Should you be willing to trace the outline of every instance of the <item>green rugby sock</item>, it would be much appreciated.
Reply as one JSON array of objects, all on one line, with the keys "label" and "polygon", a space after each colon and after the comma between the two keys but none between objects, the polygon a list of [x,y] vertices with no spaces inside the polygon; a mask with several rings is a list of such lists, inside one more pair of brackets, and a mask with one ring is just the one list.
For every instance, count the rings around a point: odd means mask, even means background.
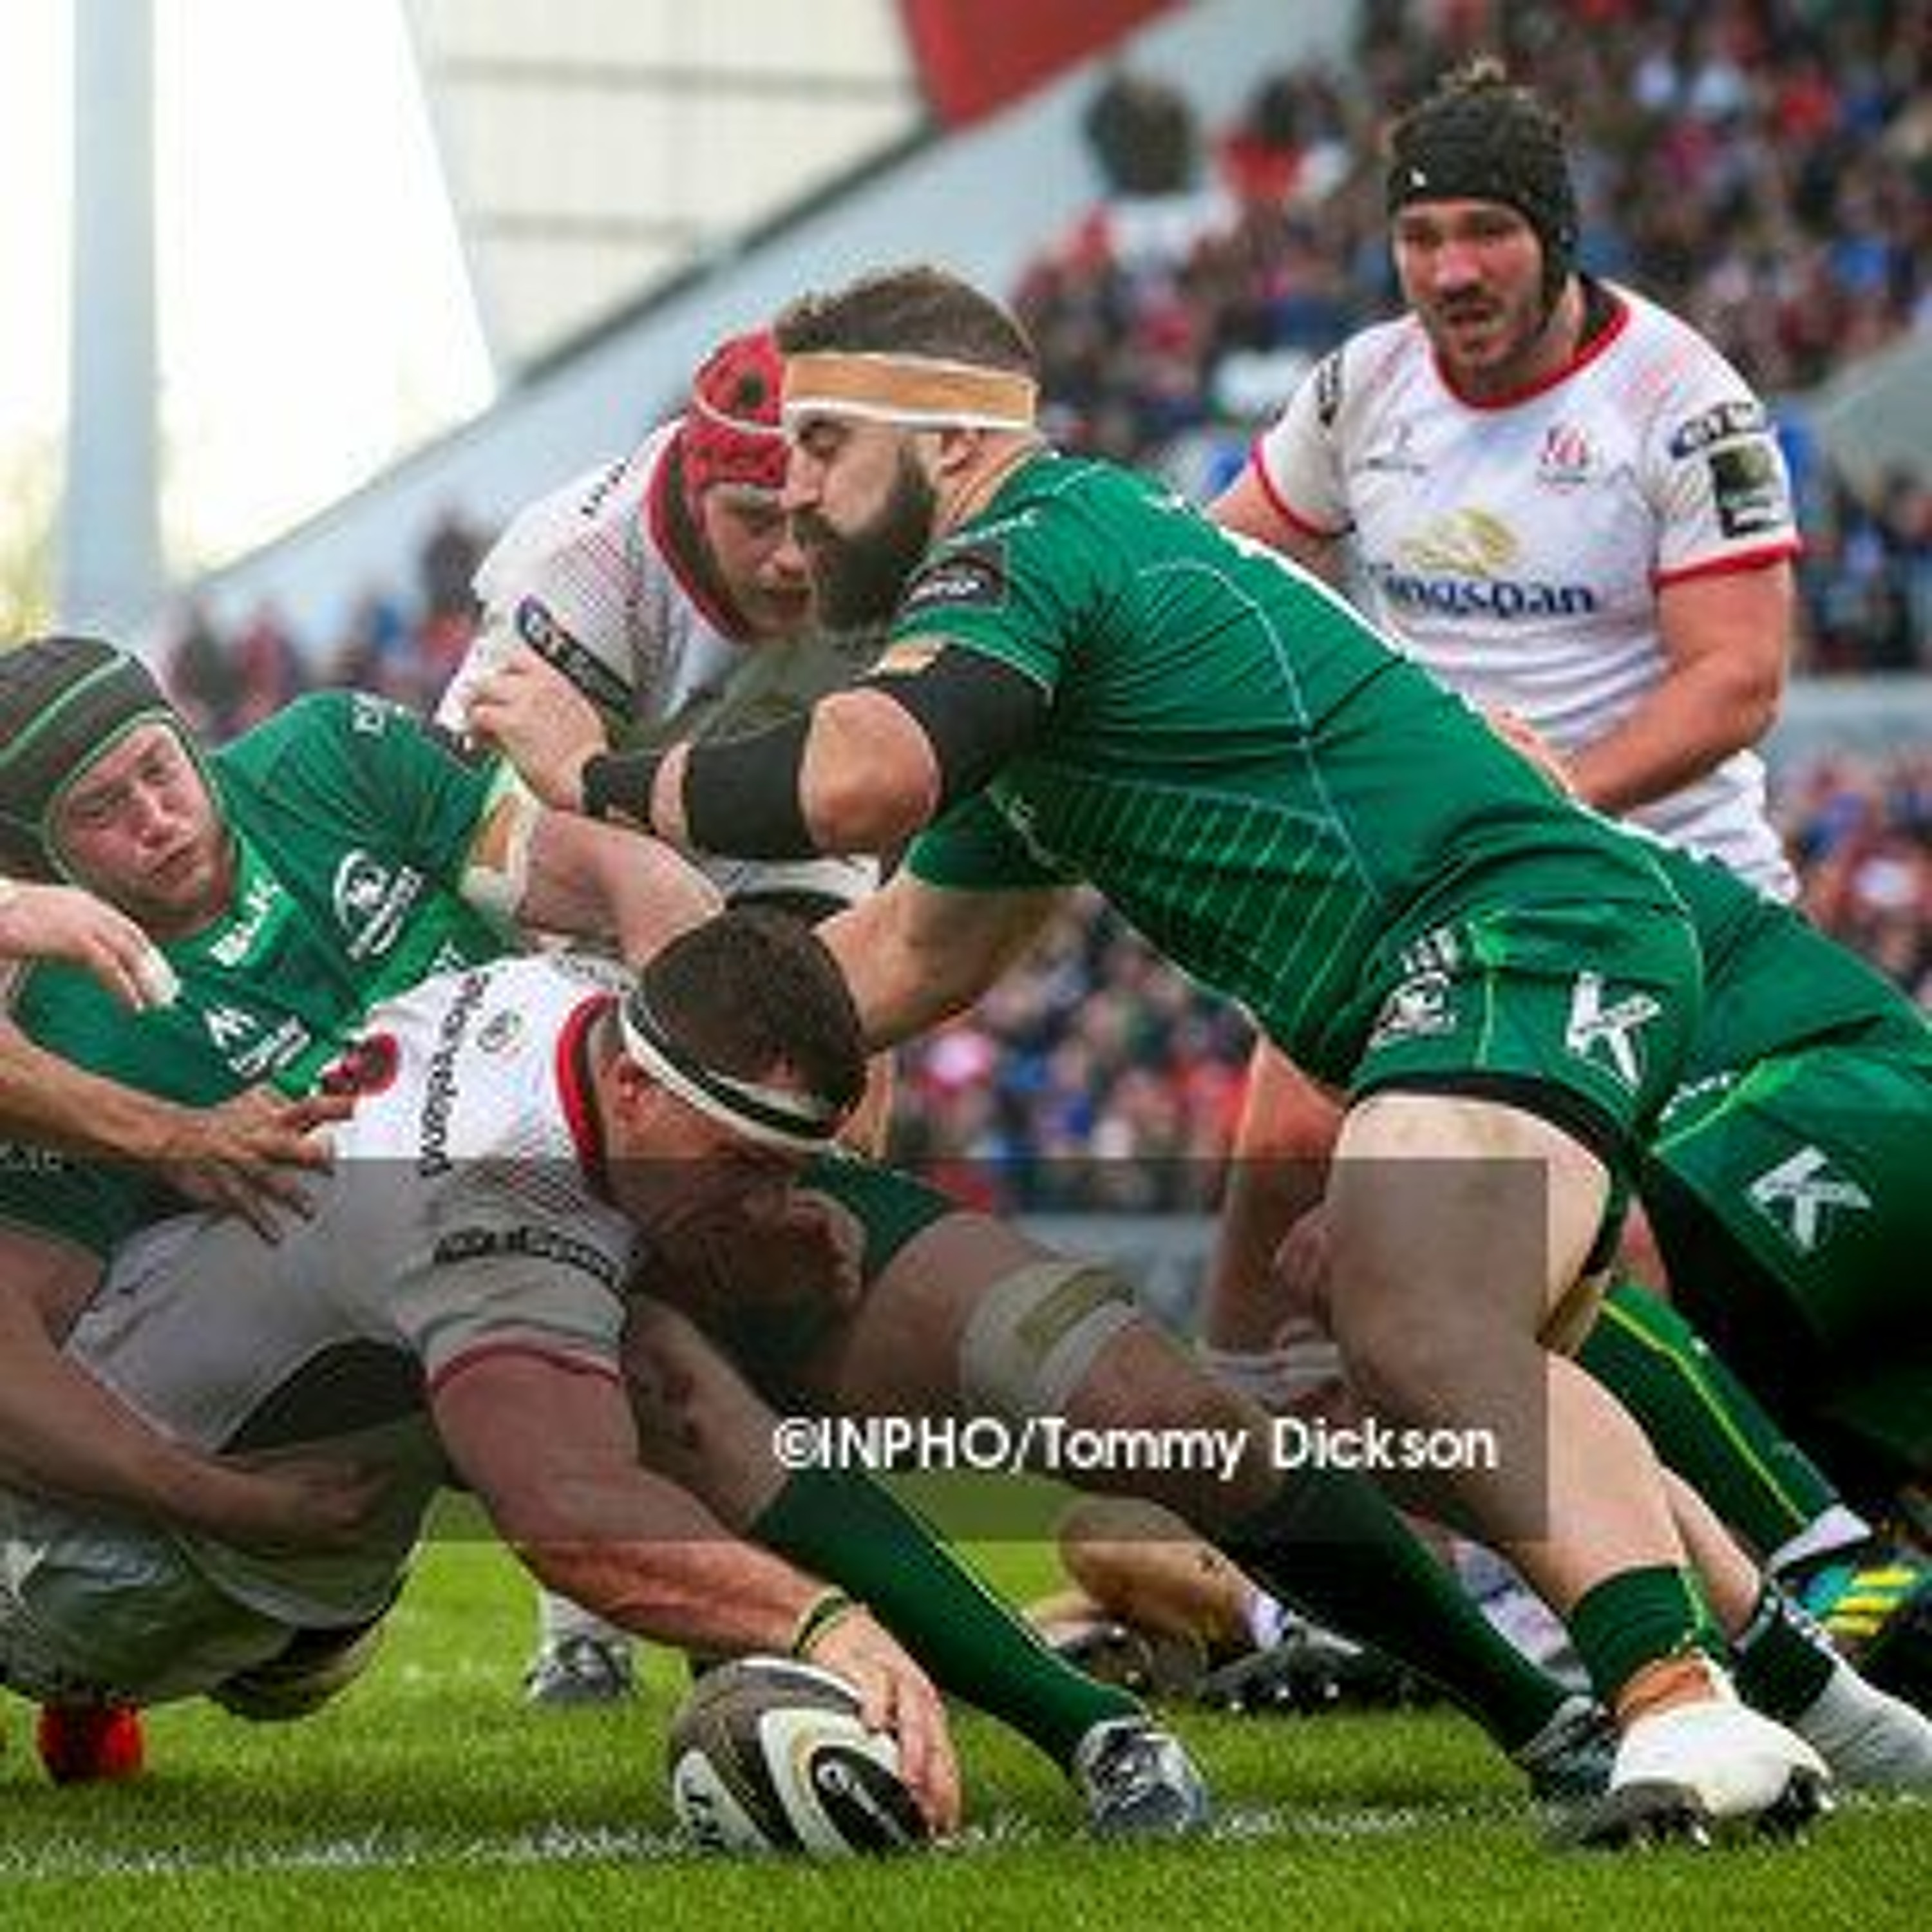
[{"label": "green rugby sock", "polygon": [[1774,1718],[1786,1721],[1807,1711],[1823,1691],[1836,1669],[1837,1655],[1826,1634],[1774,1586],[1766,1583],[1744,1628],[1732,1640],[1737,1688],[1745,1700]]},{"label": "green rugby sock", "polygon": [[1658,1298],[1625,1281],[1609,1292],[1595,1325],[1577,1357],[1580,1364],[1616,1396],[1651,1437],[1661,1456],[1764,1556],[1779,1550],[1840,1500],[1827,1478],[1786,1436],[1681,1315]]},{"label": "green rugby sock", "polygon": [[1490,1624],[1449,1571],[1437,1561],[1376,1486],[1364,1478],[1336,1470],[1304,1470],[1289,1478],[1274,1499],[1221,1539],[1220,1547],[1285,1600],[1328,1627],[1379,1650],[1426,1676],[1477,1720],[1504,1750],[1515,1752],[1542,1732],[1568,1695],[1563,1686],[1525,1658]]},{"label": "green rugby sock", "polygon": [[1064,1768],[1082,1738],[1095,1723],[1142,1714],[1142,1706],[1128,1693],[1088,1678],[1050,1652],[1031,1628],[945,1547],[932,1528],[878,1484],[854,1472],[819,1470],[795,1473],[749,1528],[752,1538],[862,1600],[943,1688],[1010,1726]]},{"label": "green rugby sock", "polygon": [[1598,1698],[1614,1708],[1617,1694],[1645,1666],[1702,1651],[1714,1660],[1724,1660],[1726,1648],[1695,1579],[1689,1572],[1669,1564],[1634,1568],[1612,1576],[1586,1592],[1565,1621]]}]

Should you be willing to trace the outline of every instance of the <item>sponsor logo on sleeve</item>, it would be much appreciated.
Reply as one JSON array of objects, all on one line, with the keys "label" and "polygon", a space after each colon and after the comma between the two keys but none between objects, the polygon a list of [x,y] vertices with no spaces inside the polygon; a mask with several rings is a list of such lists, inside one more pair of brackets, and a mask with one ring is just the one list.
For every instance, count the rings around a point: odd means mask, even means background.
[{"label": "sponsor logo on sleeve", "polygon": [[1579,1060],[1610,1070],[1626,1088],[1635,1091],[1644,1079],[1642,1030],[1664,1011],[1658,1000],[1640,990],[1614,998],[1600,974],[1588,970],[1579,975],[1574,982],[1564,1040],[1567,1051]]},{"label": "sponsor logo on sleeve", "polygon": [[997,609],[1006,603],[1009,587],[1004,546],[983,546],[958,550],[941,556],[922,569],[910,584],[900,606],[902,616],[934,608]]},{"label": "sponsor logo on sleeve", "polygon": [[1777,530],[1788,523],[1790,514],[1782,478],[1770,446],[1762,440],[1714,447],[1708,458],[1713,496],[1722,532],[1726,538],[1740,538]]},{"label": "sponsor logo on sleeve", "polygon": [[1833,1170],[1825,1153],[1816,1146],[1809,1145],[1756,1178],[1747,1190],[1750,1203],[1775,1226],[1792,1248],[1808,1256],[1826,1245],[1844,1216],[1870,1212],[1874,1204],[1870,1196],[1855,1182]]},{"label": "sponsor logo on sleeve", "polygon": [[1316,412],[1318,422],[1324,430],[1332,428],[1340,406],[1342,393],[1342,358],[1338,350],[1323,358],[1317,365],[1312,376]]},{"label": "sponsor logo on sleeve", "polygon": [[1666,446],[1672,458],[1682,460],[1720,444],[1765,434],[1769,427],[1768,414],[1761,402],[1748,398],[1728,399],[1706,409],[1680,424],[1670,436]]},{"label": "sponsor logo on sleeve", "polygon": [[534,1224],[508,1228],[466,1228],[454,1231],[439,1238],[433,1253],[433,1264],[440,1268],[493,1258],[536,1261],[571,1268],[587,1275],[613,1292],[620,1292],[623,1271],[617,1261],[600,1249],[562,1231]]},{"label": "sponsor logo on sleeve", "polygon": [[622,716],[629,710],[632,694],[627,684],[596,654],[581,643],[540,598],[526,595],[518,601],[514,614],[514,628],[518,638],[576,686],[591,701],[604,710]]}]

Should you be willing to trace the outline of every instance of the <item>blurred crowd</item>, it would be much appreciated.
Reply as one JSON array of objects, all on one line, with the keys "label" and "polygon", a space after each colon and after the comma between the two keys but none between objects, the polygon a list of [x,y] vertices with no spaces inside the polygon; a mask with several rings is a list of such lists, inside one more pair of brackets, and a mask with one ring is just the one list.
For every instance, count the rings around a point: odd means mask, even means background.
[{"label": "blurred crowd", "polygon": [[302,638],[274,604],[262,604],[237,627],[224,628],[198,604],[179,613],[162,653],[171,694],[200,732],[218,740],[232,736],[271,716],[304,689],[314,687],[352,687],[378,692],[420,711],[431,710],[471,642],[476,609],[470,583],[491,536],[454,509],[446,510],[419,545],[414,583],[370,589],[363,594],[343,635],[328,641]]},{"label": "blurred crowd", "polygon": [[1801,903],[1817,925],[1866,956],[1932,1010],[1932,748],[1921,748],[1884,758],[1821,756],[1786,775],[1775,795],[1778,820],[1802,881]]},{"label": "blurred crowd", "polygon": [[1344,334],[1397,307],[1387,250],[1378,129],[1460,57],[1497,48],[1562,112],[1570,130],[1588,268],[1634,284],[1700,328],[1778,408],[1811,552],[1802,567],[1799,662],[1826,670],[1923,666],[1932,644],[1932,488],[1898,476],[1855,499],[1821,459],[1798,399],[1843,366],[1912,329],[1932,330],[1932,7],[1924,0],[1580,0],[1568,7],[1371,0],[1346,71],[1307,68],[1262,77],[1233,128],[1198,128],[1184,96],[1162,80],[1123,70],[1094,99],[1087,129],[1109,194],[1030,266],[1017,300],[1042,349],[1057,436],[1067,445],[1163,467],[1191,494],[1217,490],[1301,371]]},{"label": "blurred crowd", "polygon": [[[1582,1],[1568,8],[1371,0],[1348,76],[1309,68],[1264,77],[1236,126],[1210,134],[1174,88],[1124,70],[1094,97],[1087,128],[1110,194],[1030,266],[1016,297],[1042,348],[1057,440],[1166,469],[1198,496],[1218,488],[1309,360],[1392,305],[1375,130],[1461,53],[1500,44],[1570,118],[1591,267],[1641,286],[1709,334],[1788,421],[1805,536],[1800,666],[1826,674],[1932,668],[1932,487],[1899,475],[1861,497],[1819,460],[1792,398],[1844,362],[1910,328],[1932,329],[1932,6],[1922,0]],[[1034,961],[965,1018],[903,1054],[895,1151],[969,1198],[997,1208],[1156,1210],[1210,1204],[1240,1102],[1250,1034],[1244,1020],[1153,956],[1113,915],[1082,899]],[[170,662],[174,692],[200,725],[218,737],[248,728],[312,682],[357,684],[423,707],[438,694],[470,636],[470,578],[488,536],[452,510],[426,538],[413,584],[369,592],[342,638],[300,640],[272,608],[226,633],[193,609],[179,622]],[[1932,749],[1886,759],[1827,758],[1780,776],[1777,806],[1814,917],[1932,1006]]]}]

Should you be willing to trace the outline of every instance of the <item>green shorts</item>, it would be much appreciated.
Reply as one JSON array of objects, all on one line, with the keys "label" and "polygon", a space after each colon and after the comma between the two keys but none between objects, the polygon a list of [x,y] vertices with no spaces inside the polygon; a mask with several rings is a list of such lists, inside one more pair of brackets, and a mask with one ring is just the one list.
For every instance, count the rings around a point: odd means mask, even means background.
[{"label": "green shorts", "polygon": [[[910,1240],[962,1207],[953,1198],[904,1172],[866,1160],[828,1156],[812,1161],[796,1183],[800,1191],[824,1196],[850,1213],[860,1224],[864,1239],[860,1264],[862,1293],[868,1292]],[[728,1299],[706,1308],[700,1320],[706,1333],[768,1396],[788,1388],[785,1370],[811,1355],[829,1334],[848,1319],[847,1312],[818,1304],[776,1309],[752,1301],[735,1305]]]},{"label": "green shorts", "polygon": [[799,1179],[800,1190],[826,1196],[852,1214],[864,1230],[862,1278],[869,1286],[913,1238],[945,1216],[960,1210],[961,1204],[944,1192],[902,1171],[869,1160],[829,1157],[814,1160]]},{"label": "green shorts", "polygon": [[1390,948],[1386,992],[1349,1084],[1355,1098],[1378,1090],[1442,1092],[1495,1099],[1547,1118],[1594,1150],[1615,1176],[1625,1174],[1678,1078],[1702,1007],[1702,972],[1694,932],[1679,910],[1610,903],[1482,909]]},{"label": "green shorts", "polygon": [[1832,1040],[1691,1083],[1668,1106],[1642,1178],[1642,1191],[1672,1278],[1673,1297],[1719,1349],[1801,1435],[1805,1423],[1851,1438],[1913,1474],[1932,1471],[1932,1293],[1925,1286],[1932,1245],[1932,1040]]}]

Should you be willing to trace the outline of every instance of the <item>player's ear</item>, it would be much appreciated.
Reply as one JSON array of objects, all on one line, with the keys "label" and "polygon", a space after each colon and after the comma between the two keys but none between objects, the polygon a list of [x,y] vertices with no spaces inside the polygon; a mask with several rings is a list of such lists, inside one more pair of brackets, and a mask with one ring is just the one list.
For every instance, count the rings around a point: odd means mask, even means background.
[{"label": "player's ear", "polygon": [[620,1054],[610,1063],[611,1097],[620,1116],[627,1120],[634,1119],[659,1090],[658,1084],[639,1063],[626,1054]]},{"label": "player's ear", "polygon": [[933,431],[937,443],[935,478],[941,482],[954,480],[973,468],[980,459],[988,433],[975,427],[944,426]]}]

